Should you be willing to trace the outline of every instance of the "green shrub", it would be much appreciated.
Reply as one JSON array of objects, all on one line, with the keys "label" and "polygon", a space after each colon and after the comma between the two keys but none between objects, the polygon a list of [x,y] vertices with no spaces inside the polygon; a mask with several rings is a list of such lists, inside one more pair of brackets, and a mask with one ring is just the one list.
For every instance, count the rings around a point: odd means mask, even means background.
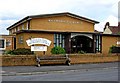
[{"label": "green shrub", "polygon": [[117,47],[113,45],[109,48],[109,53],[112,53],[113,52],[113,48]]},{"label": "green shrub", "polygon": [[66,53],[64,48],[63,48],[59,46],[52,48],[51,51],[52,54],[65,54]]},{"label": "green shrub", "polygon": [[18,48],[18,49],[6,51],[5,54],[18,55],[29,55],[34,54],[30,49],[22,48]]},{"label": "green shrub", "polygon": [[5,54],[9,54],[14,55],[13,50],[7,50],[3,53]]},{"label": "green shrub", "polygon": [[23,48],[19,48],[14,50],[13,49],[13,54],[18,55],[29,55],[34,53],[29,49]]}]

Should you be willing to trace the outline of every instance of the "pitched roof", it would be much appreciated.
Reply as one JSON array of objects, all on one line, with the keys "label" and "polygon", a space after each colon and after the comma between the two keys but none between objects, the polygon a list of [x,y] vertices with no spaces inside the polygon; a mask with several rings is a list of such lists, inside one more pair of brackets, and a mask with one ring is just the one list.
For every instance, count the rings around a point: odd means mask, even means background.
[{"label": "pitched roof", "polygon": [[113,34],[118,34],[120,31],[120,22],[118,22],[118,26],[110,26],[110,23],[108,21],[105,25],[104,32],[106,28],[108,25],[108,27],[112,33]]},{"label": "pitched roof", "polygon": [[65,15],[73,17],[79,19],[83,20],[94,23],[99,23],[99,22],[88,18],[84,17],[74,14],[67,12],[63,12],[65,13],[59,13],[49,14],[35,15],[28,16],[22,19],[14,24],[7,28],[7,30],[11,29],[11,28],[20,23],[23,23],[23,21],[31,20],[33,18],[42,18],[56,16],[64,16]]},{"label": "pitched roof", "polygon": [[118,34],[119,30],[118,26],[109,26],[110,31],[111,29],[112,34]]}]

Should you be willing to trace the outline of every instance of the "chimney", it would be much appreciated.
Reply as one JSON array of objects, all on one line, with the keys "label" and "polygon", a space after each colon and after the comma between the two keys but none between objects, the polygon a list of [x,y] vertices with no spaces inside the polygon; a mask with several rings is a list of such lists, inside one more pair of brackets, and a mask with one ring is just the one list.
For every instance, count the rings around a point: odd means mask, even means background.
[{"label": "chimney", "polygon": [[107,21],[104,28],[104,32],[106,28],[110,26],[110,23],[108,22]]}]

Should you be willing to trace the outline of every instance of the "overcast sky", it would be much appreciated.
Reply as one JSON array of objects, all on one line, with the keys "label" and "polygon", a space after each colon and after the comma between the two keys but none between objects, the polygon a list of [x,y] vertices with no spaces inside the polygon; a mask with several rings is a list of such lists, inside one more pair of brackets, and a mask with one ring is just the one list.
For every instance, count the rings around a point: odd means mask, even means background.
[{"label": "overcast sky", "polygon": [[110,25],[117,26],[118,20],[118,4],[119,0],[0,0],[0,34],[8,34],[8,30],[7,32],[6,28],[23,18],[30,15],[47,14],[53,13],[70,12],[74,14],[75,14],[89,18],[101,22],[95,26],[95,29],[99,31],[102,31],[106,22],[109,21],[110,23]]}]

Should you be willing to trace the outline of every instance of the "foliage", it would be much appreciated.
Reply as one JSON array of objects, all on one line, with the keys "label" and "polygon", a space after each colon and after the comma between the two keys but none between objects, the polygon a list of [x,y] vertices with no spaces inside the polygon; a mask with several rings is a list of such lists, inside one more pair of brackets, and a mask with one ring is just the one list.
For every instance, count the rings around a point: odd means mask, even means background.
[{"label": "foliage", "polygon": [[113,52],[113,48],[117,47],[114,45],[112,45],[109,49],[109,53],[112,53]]},{"label": "foliage", "polygon": [[82,50],[78,51],[79,54],[84,54],[87,53]]},{"label": "foliage", "polygon": [[26,48],[18,48],[18,49],[6,51],[5,54],[18,55],[30,55],[35,53],[31,52],[31,50]]},{"label": "foliage", "polygon": [[59,46],[55,46],[57,47],[53,47],[51,50],[51,53],[54,54],[65,54],[66,53],[64,48],[63,48]]},{"label": "foliage", "polygon": [[13,51],[11,50],[7,50],[3,53],[6,54],[14,55]]},{"label": "foliage", "polygon": [[120,32],[118,32],[118,35],[120,35]]}]

